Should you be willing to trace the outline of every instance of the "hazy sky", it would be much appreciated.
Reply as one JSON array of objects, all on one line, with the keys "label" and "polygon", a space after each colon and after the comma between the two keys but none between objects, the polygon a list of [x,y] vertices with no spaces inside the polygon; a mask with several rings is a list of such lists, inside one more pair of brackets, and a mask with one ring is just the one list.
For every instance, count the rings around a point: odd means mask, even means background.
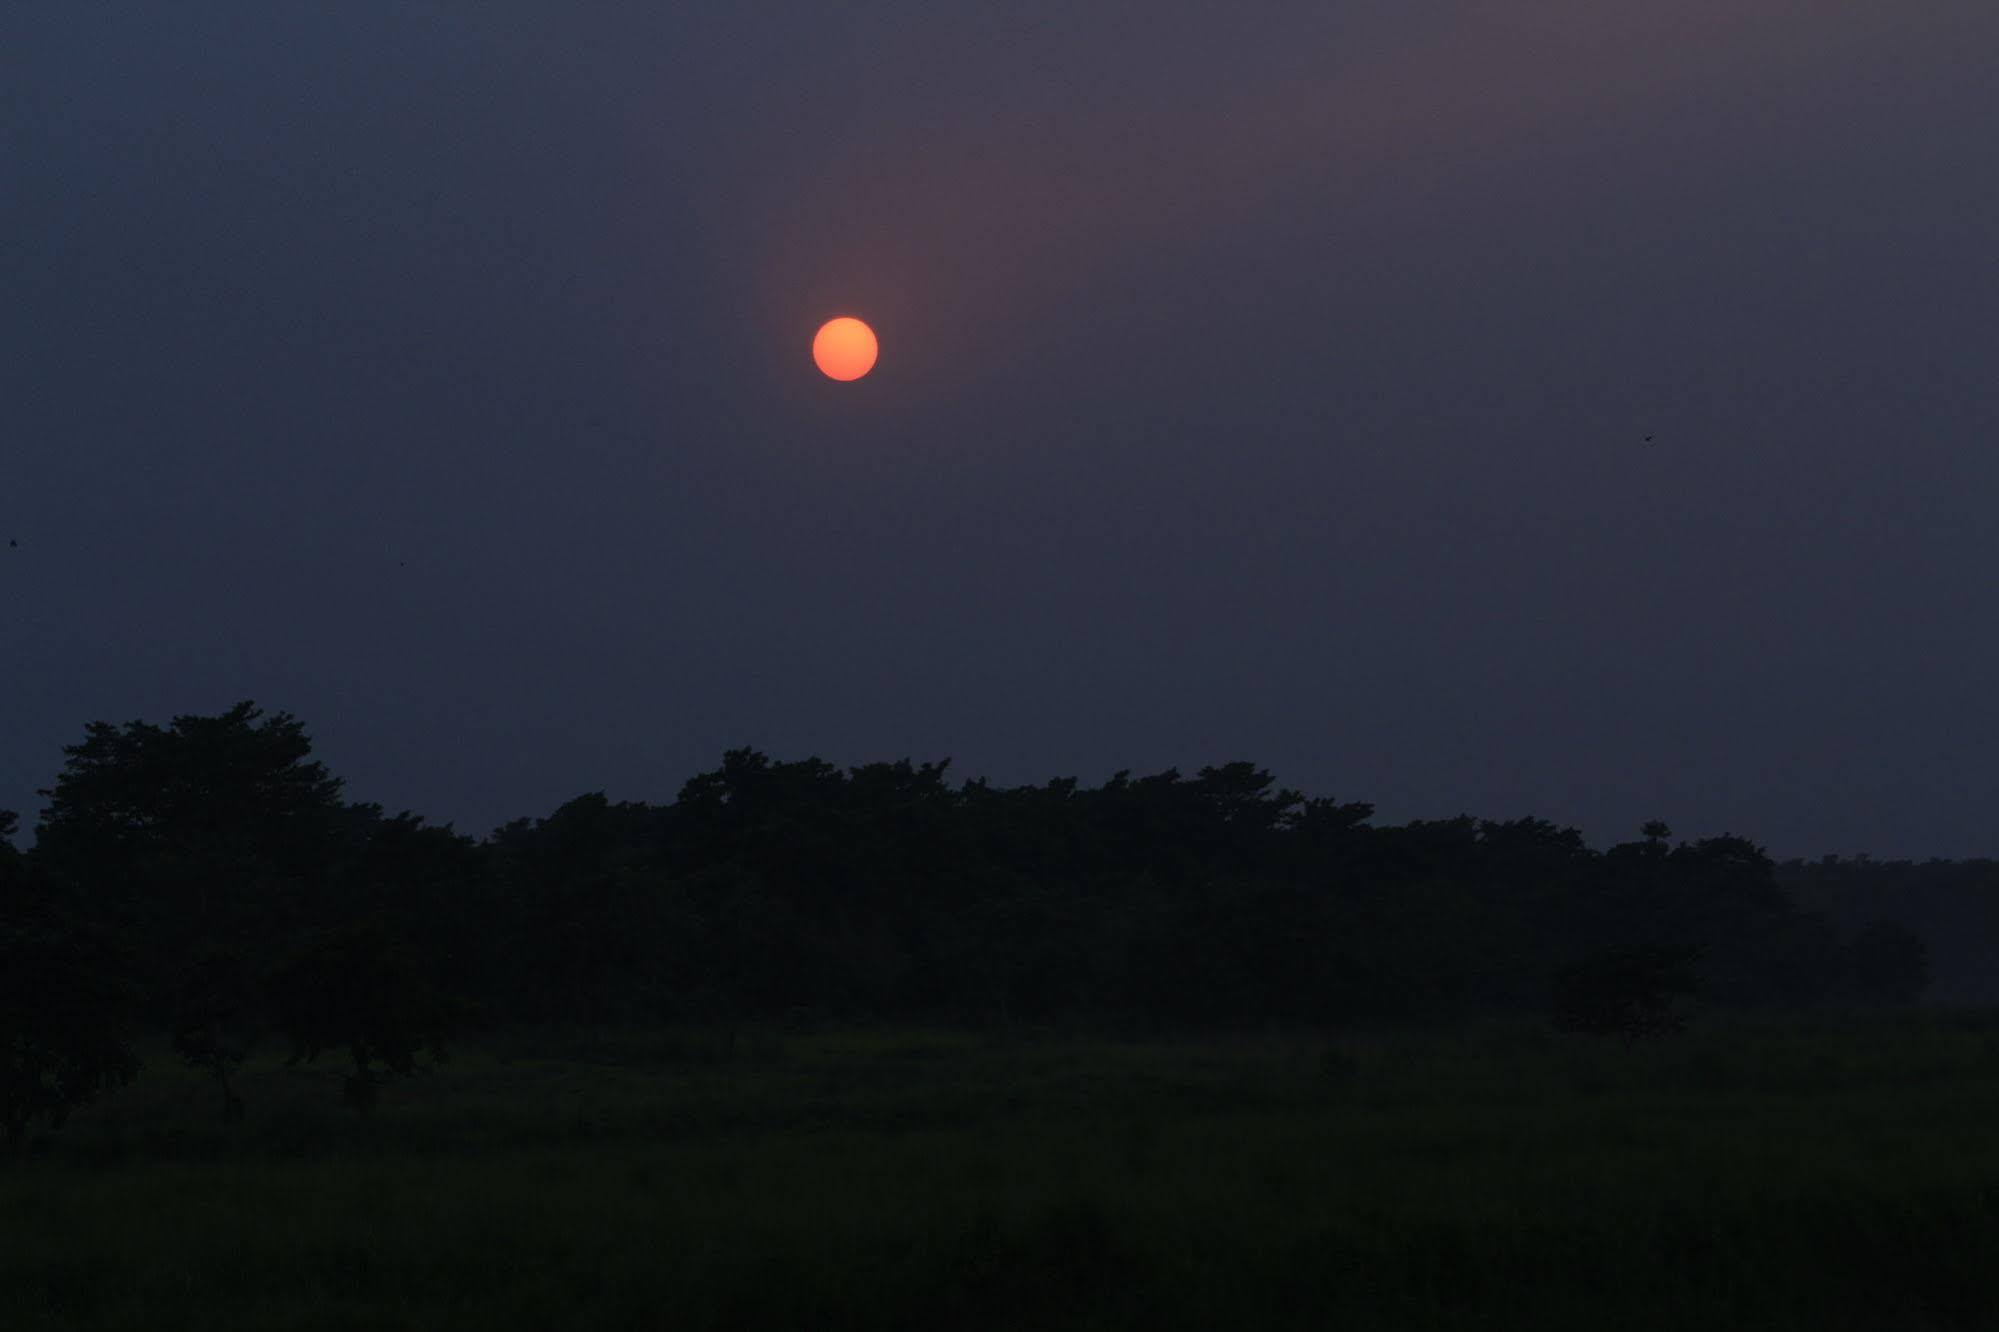
[{"label": "hazy sky", "polygon": [[[0,8],[0,806],[31,812],[85,723],[219,711],[243,697],[300,715],[351,794],[479,832],[590,790],[660,802],[735,745],[846,764],[906,756],[1007,783],[1252,759],[1308,793],[1376,801],[1380,818],[1547,816],[1605,844],[1660,816],[1686,836],[1736,831],[1780,854],[1999,855],[1999,7],[1990,0],[1379,0],[1373,3],[713,4],[205,0],[197,5],[22,0]],[[843,386],[812,370],[811,333],[840,312],[869,319],[883,343],[875,373]]]}]

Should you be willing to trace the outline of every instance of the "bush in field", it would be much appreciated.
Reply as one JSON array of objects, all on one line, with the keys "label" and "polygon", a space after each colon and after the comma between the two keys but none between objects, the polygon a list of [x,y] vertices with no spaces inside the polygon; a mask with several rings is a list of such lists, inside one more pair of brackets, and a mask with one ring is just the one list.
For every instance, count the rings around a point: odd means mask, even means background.
[{"label": "bush in field", "polygon": [[311,938],[274,971],[268,986],[277,1025],[293,1045],[289,1063],[311,1062],[328,1050],[346,1050],[355,1068],[344,1084],[343,1099],[356,1110],[372,1109],[384,1077],[409,1077],[420,1071],[419,1056],[428,1051],[434,1063],[444,1058],[443,1039],[451,1017],[451,1004],[428,980],[413,951],[384,928],[372,922],[330,929]]},{"label": "bush in field", "polygon": [[1605,949],[1562,969],[1555,978],[1553,1024],[1557,1029],[1619,1038],[1627,1048],[1640,1039],[1654,1038],[1683,1030],[1687,1019],[1674,1008],[1677,999],[1695,992],[1694,966],[1701,952],[1698,947],[1652,944]]},{"label": "bush in field", "polygon": [[1334,1084],[1343,1086],[1353,1081],[1359,1071],[1359,1062],[1352,1055],[1336,1046],[1331,1046],[1322,1051],[1318,1061],[1321,1074]]}]

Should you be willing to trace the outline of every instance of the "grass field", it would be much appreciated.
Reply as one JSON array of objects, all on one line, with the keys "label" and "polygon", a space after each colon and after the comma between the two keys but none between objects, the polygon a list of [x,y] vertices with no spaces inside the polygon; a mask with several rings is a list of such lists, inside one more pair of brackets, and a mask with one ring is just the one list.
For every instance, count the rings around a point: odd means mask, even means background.
[{"label": "grass field", "polygon": [[730,1058],[702,1033],[523,1033],[467,1045],[438,1074],[389,1090],[371,1118],[340,1108],[337,1071],[258,1066],[242,1079],[250,1117],[224,1124],[212,1089],[154,1052],[142,1077],[24,1160],[0,1161],[0,1329],[295,1329],[1579,1328],[1905,1332],[1999,1326],[1999,1014],[1700,1023],[1685,1037],[1632,1051],[1509,1022],[1453,1030],[1139,1041],[899,1030],[745,1035]]}]

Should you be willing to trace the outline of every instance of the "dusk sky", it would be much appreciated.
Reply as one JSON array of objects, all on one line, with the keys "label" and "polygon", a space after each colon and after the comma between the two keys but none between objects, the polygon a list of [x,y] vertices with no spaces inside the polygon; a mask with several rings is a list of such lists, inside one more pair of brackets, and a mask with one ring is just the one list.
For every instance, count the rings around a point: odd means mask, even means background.
[{"label": "dusk sky", "polygon": [[[1544,816],[1607,845],[1662,817],[1683,837],[1739,832],[1779,855],[1999,856],[1999,4],[1989,0],[1598,0],[956,5],[433,2],[47,3],[0,9],[0,806],[32,815],[85,723],[220,712],[241,698],[300,716],[349,795],[481,833],[588,791],[663,803],[733,746],[844,765],[909,756],[1003,784],[1253,760],[1305,793],[1374,801],[1380,819]],[[813,331],[836,314],[865,318],[881,338],[873,373],[837,384],[812,368]]]}]

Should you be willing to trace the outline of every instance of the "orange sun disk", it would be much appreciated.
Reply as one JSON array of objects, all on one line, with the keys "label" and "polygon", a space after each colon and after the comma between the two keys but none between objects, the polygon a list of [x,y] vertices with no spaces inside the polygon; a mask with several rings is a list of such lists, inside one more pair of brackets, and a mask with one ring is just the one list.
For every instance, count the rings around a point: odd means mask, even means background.
[{"label": "orange sun disk", "polygon": [[839,381],[852,381],[865,376],[875,364],[878,353],[877,339],[869,326],[861,320],[850,317],[839,317],[822,324],[814,339],[812,350],[815,363],[826,376]]}]

